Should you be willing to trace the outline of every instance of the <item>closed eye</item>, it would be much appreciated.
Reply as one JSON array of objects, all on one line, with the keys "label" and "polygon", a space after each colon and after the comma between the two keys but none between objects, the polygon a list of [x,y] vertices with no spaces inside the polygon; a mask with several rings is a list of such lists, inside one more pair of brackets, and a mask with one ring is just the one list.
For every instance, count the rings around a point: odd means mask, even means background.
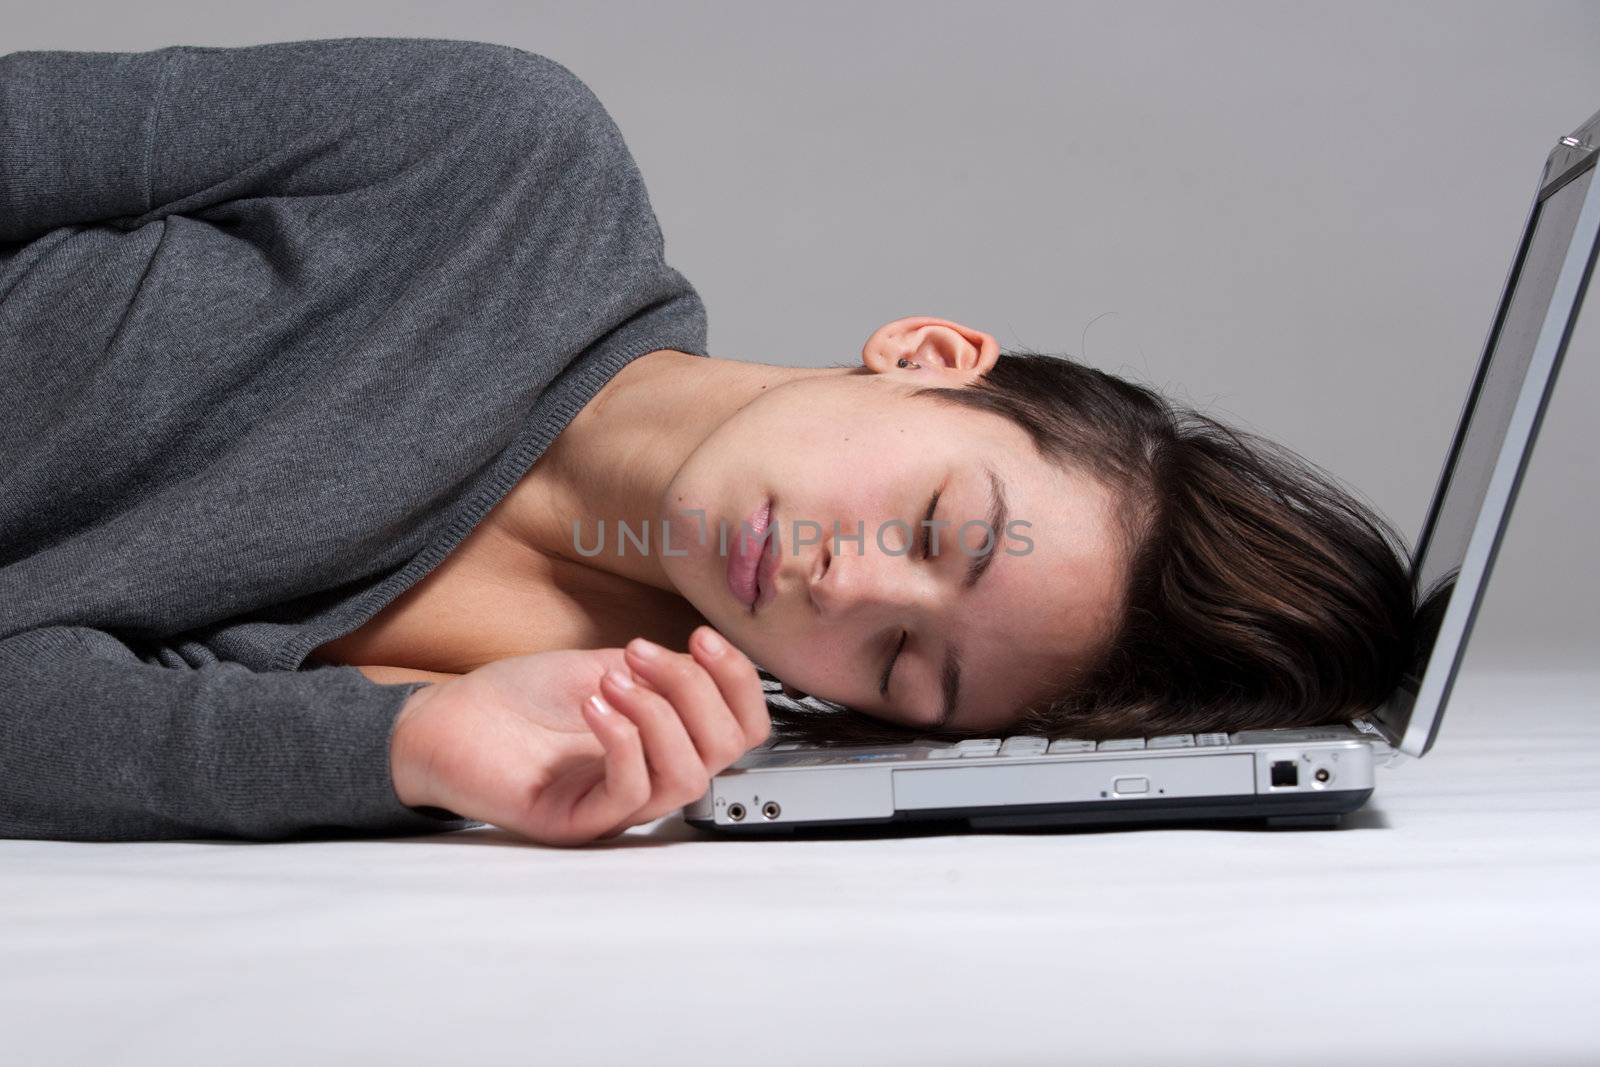
[{"label": "closed eye", "polygon": [[934,518],[938,502],[942,491],[937,489],[932,495],[922,525],[922,535],[921,558],[928,559],[930,552]]},{"label": "closed eye", "polygon": [[[930,499],[922,524],[920,558],[928,559],[930,555],[934,519],[942,490],[935,490]],[[892,654],[881,677],[879,689],[881,696],[887,697],[893,670],[909,634],[903,630],[901,636]]]},{"label": "closed eye", "polygon": [[896,646],[881,677],[879,689],[880,695],[887,697],[890,679],[895,664],[904,646],[909,635],[906,631],[902,631],[899,641]]}]

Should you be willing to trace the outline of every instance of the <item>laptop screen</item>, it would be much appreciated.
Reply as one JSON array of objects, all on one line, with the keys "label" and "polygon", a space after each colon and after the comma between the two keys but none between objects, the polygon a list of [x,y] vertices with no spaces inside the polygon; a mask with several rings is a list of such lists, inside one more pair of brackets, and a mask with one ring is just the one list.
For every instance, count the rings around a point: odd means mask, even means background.
[{"label": "laptop screen", "polygon": [[1488,343],[1473,384],[1412,561],[1422,605],[1420,616],[1423,638],[1412,667],[1394,698],[1374,715],[1403,751],[1418,757],[1431,747],[1504,526],[1593,264],[1598,198],[1589,197],[1595,155],[1588,153],[1564,175],[1552,176],[1534,207]]}]

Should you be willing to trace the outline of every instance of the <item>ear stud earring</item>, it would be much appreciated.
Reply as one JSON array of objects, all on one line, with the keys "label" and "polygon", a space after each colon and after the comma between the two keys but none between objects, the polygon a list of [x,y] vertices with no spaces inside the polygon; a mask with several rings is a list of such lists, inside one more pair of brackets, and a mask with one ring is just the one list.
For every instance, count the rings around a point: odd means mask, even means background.
[{"label": "ear stud earring", "polygon": [[900,358],[897,363],[897,367],[904,368],[909,367],[912,369],[922,369],[920,364],[910,362],[907,358]]}]

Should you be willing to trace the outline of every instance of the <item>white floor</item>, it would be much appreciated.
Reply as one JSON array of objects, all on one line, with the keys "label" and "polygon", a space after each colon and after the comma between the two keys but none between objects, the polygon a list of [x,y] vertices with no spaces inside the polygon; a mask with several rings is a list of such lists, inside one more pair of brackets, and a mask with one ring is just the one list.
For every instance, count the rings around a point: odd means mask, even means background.
[{"label": "white floor", "polygon": [[[1595,675],[1467,673],[1434,752],[1381,773],[1375,799],[1340,831],[1180,830],[1028,834],[943,834],[879,840],[753,841],[706,838],[673,816],[588,850],[527,847],[490,828],[427,839],[281,844],[0,842],[0,1058],[19,1065],[76,1064],[743,1064],[752,1063],[1544,1064],[1600,1062],[1600,1027],[1594,1007],[1600,975],[1600,726]],[[1490,742],[1492,731],[1514,729],[1516,740]]]}]

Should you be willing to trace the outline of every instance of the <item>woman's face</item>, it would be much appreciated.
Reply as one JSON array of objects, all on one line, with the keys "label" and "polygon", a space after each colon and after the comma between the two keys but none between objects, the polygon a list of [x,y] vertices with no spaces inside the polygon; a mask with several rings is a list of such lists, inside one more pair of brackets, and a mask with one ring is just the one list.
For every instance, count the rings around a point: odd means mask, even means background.
[{"label": "woman's face", "polygon": [[[1041,459],[1023,430],[1001,416],[908,395],[919,386],[965,387],[992,361],[993,339],[938,320],[915,319],[885,326],[874,338],[904,324],[924,324],[903,349],[921,368],[897,368],[894,348],[868,346],[868,373],[803,379],[770,388],[727,420],[689,457],[667,488],[661,510],[671,521],[674,551],[661,561],[675,586],[713,626],[789,686],[885,720],[920,728],[939,726],[948,705],[955,710],[942,729],[999,734],[1067,668],[1096,655],[1116,618],[1124,578],[1112,496],[1097,480]],[[730,575],[742,529],[770,506],[767,545],[751,542],[749,554],[764,563],[753,608],[747,582]],[[987,341],[961,354],[963,336]]]}]

